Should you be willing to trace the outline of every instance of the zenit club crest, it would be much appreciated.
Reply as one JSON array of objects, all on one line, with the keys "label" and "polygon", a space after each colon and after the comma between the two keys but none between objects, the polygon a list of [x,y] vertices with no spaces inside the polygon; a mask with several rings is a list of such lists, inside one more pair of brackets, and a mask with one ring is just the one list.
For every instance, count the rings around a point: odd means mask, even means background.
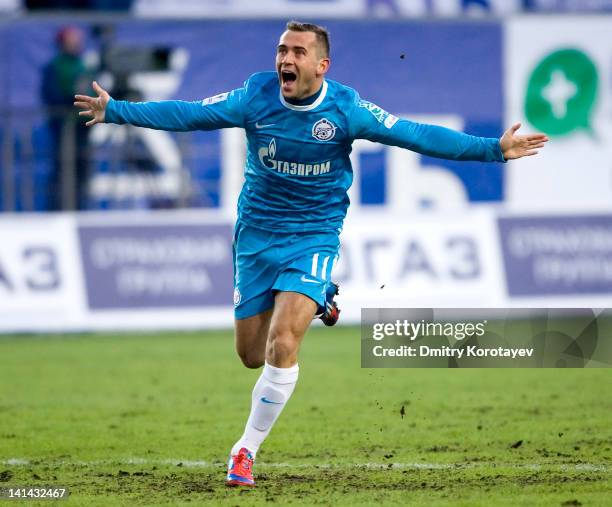
[{"label": "zenit club crest", "polygon": [[314,123],[312,130],[312,136],[317,139],[321,141],[328,141],[334,138],[337,127],[332,124],[329,120],[324,118]]}]

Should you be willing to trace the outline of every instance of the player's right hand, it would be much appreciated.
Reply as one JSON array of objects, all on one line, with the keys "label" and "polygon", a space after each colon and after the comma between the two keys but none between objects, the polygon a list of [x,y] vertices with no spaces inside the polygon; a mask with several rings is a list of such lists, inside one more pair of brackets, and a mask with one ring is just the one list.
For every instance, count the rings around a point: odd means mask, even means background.
[{"label": "player's right hand", "polygon": [[79,112],[79,116],[93,117],[86,124],[86,126],[92,126],[98,123],[104,123],[105,119],[105,113],[107,105],[111,98],[107,91],[102,88],[95,80],[92,85],[95,92],[97,93],[98,97],[92,97],[84,95],[75,95],[75,99],[74,106],[84,109]]}]

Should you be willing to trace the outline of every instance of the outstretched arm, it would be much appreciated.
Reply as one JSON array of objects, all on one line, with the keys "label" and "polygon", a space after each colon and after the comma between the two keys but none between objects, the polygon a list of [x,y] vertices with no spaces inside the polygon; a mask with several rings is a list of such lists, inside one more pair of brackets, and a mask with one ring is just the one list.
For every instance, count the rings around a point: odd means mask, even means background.
[{"label": "outstretched arm", "polygon": [[242,100],[244,89],[242,88],[201,101],[190,102],[182,101],[140,102],[117,101],[111,98],[107,91],[94,82],[93,87],[98,96],[92,97],[81,95],[75,95],[74,105],[82,109],[78,115],[93,118],[86,123],[88,127],[100,123],[131,124],[137,126],[171,131],[210,130],[219,128],[244,126]]},{"label": "outstretched arm", "polygon": [[516,124],[505,132],[501,139],[474,136],[437,126],[417,123],[396,118],[370,102],[359,100],[355,103],[350,121],[352,138],[363,138],[389,145],[397,146],[433,157],[456,160],[473,160],[487,162],[503,162],[507,160],[537,153],[536,149],[541,148],[548,139],[544,134],[535,134],[524,136],[515,134],[521,124]]}]

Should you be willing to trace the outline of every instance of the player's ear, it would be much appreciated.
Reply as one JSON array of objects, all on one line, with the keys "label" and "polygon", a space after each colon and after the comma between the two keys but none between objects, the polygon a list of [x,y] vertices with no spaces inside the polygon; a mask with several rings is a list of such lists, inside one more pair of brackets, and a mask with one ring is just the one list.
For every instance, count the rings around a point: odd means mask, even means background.
[{"label": "player's ear", "polygon": [[322,75],[326,74],[329,69],[330,65],[330,59],[328,58],[323,58],[319,60],[318,69],[318,75]]}]

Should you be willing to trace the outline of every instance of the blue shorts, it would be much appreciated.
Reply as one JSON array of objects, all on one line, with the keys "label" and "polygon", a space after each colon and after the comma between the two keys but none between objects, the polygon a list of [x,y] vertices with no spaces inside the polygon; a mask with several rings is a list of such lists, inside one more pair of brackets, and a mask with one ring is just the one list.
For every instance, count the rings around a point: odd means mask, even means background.
[{"label": "blue shorts", "polygon": [[235,228],[233,249],[234,267],[234,293],[235,319],[242,319],[250,317],[272,308],[274,301],[274,294],[278,291],[289,291],[304,294],[316,302],[319,307],[324,307],[327,288],[331,281],[331,272],[338,257],[339,243],[339,236],[336,231],[293,233],[272,232],[256,228],[237,222]]}]

